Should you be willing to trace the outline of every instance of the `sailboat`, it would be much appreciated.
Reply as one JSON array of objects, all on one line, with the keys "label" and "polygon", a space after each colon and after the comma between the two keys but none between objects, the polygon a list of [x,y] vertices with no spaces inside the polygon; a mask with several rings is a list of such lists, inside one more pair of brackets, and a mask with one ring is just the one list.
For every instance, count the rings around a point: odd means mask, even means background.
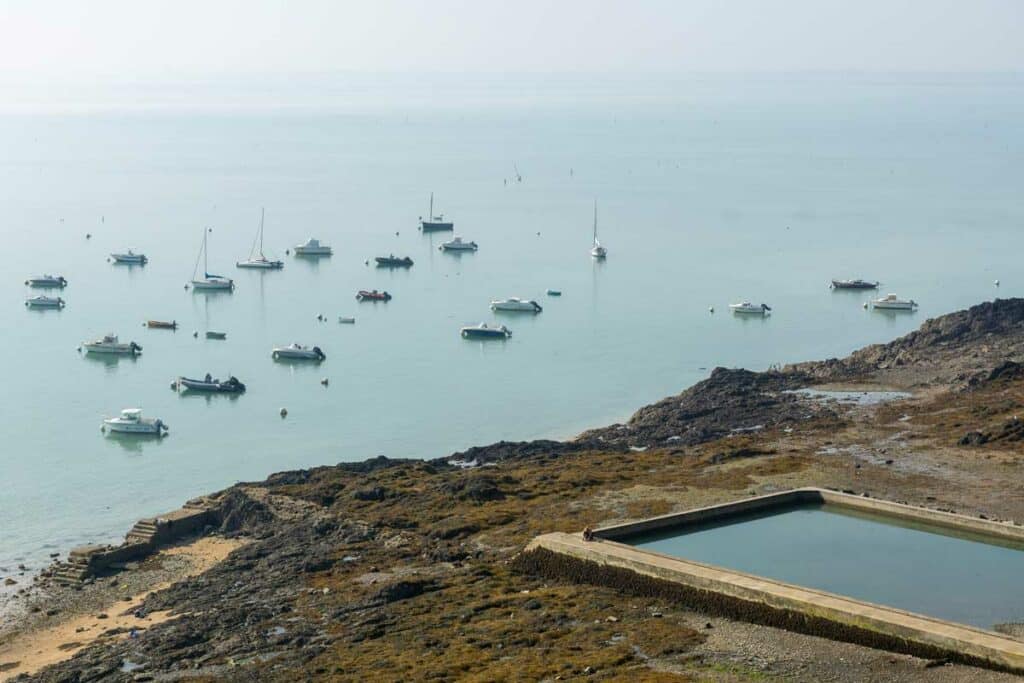
[{"label": "sailboat", "polygon": [[433,193],[431,193],[429,211],[427,221],[420,217],[420,228],[423,232],[450,231],[454,230],[452,221],[445,221],[443,214],[436,216],[433,213]]},{"label": "sailboat", "polygon": [[597,259],[604,259],[607,255],[607,249],[603,246],[602,246],[597,237],[597,211],[596,202],[595,200],[594,211],[593,238],[593,246],[591,250],[591,256]]},{"label": "sailboat", "polygon": [[[235,287],[232,279],[208,273],[207,254],[207,244],[208,230],[204,228],[201,248],[198,256],[191,283],[193,290],[224,290],[231,291]],[[202,278],[197,278],[199,261],[202,257],[204,268],[204,273]]]},{"label": "sailboat", "polygon": [[264,209],[261,208],[261,218],[257,235],[254,242],[247,259],[243,261],[236,262],[236,267],[241,268],[266,269],[279,269],[283,268],[283,262],[279,260],[271,260],[267,259],[263,252],[264,216]]}]

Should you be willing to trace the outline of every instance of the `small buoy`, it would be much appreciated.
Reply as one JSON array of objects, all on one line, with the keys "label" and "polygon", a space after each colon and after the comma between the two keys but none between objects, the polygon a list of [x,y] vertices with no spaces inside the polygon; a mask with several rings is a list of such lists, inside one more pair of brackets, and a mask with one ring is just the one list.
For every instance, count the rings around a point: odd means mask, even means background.
[{"label": "small buoy", "polygon": [[289,255],[290,254],[290,250],[288,249],[286,249],[286,255]]},{"label": "small buoy", "polygon": [[198,337],[198,331],[194,331],[193,333],[193,337],[196,338]]},{"label": "small buoy", "polygon": [[91,233],[86,233],[85,237],[87,238],[85,239],[91,239]]},{"label": "small buoy", "polygon": [[329,382],[328,378],[326,377],[325,377],[321,379],[320,383],[324,386],[328,386]]},{"label": "small buoy", "polygon": [[316,317],[316,318],[318,321],[322,321],[323,319],[323,318],[322,314],[318,314]]},{"label": "small buoy", "polygon": [[863,308],[866,309],[868,308],[868,302],[864,302],[863,304]]},{"label": "small buoy", "polygon": [[364,260],[364,265],[368,265],[369,263],[368,259],[366,260]]},{"label": "small buoy", "polygon": [[280,416],[283,418],[287,416],[288,412],[286,408],[282,407],[280,410]]},{"label": "small buoy", "polygon": [[397,236],[399,236],[399,231],[396,231],[395,234]]},{"label": "small buoy", "polygon": [[709,313],[714,313],[714,307],[712,306],[710,306],[708,310],[709,310]]},{"label": "small buoy", "polygon": [[212,227],[209,227],[208,230],[208,232],[212,233]]},{"label": "small buoy", "polygon": [[994,282],[994,285],[998,287],[1000,284],[1000,282],[997,278]]}]

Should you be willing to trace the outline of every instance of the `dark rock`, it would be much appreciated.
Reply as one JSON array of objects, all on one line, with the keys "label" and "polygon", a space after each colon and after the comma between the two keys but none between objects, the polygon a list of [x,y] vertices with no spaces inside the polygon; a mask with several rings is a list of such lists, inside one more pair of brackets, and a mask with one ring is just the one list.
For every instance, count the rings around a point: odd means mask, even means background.
[{"label": "dark rock", "polygon": [[379,501],[383,500],[387,497],[388,491],[384,487],[378,486],[357,490],[353,492],[352,497],[357,500],[364,501]]},{"label": "dark rock", "polygon": [[268,523],[273,520],[273,515],[267,506],[263,503],[254,499],[239,489],[231,489],[222,499],[220,505],[220,531],[226,533],[249,532]]},{"label": "dark rock", "polygon": [[375,598],[387,603],[410,599],[429,591],[437,590],[438,588],[434,582],[429,580],[417,580],[413,581],[401,581],[384,586],[376,593]]}]

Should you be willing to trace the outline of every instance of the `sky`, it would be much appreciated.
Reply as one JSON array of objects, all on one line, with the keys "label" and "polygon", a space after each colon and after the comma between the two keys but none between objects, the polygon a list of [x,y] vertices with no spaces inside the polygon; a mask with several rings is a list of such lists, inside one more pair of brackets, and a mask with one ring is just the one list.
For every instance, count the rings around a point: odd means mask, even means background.
[{"label": "sky", "polygon": [[56,81],[219,77],[331,72],[464,73],[666,73],[836,71],[959,72],[1024,70],[1024,0],[503,0],[0,0],[0,79],[8,81]]}]

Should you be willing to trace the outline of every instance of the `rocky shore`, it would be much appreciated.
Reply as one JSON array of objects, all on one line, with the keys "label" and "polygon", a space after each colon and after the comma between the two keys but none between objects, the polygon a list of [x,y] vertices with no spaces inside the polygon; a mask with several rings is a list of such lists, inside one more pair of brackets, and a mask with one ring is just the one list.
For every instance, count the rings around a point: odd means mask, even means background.
[{"label": "rocky shore", "polygon": [[[1016,421],[1024,399],[1024,299],[989,302],[923,323],[920,330],[888,344],[867,347],[846,358],[804,363],[765,373],[716,368],[704,382],[638,411],[627,423],[588,431],[572,441],[503,442],[428,461],[378,459],[271,475],[263,482],[243,483],[211,496],[219,523],[181,544],[228,543],[231,551],[204,565],[163,550],[145,561],[73,587],[50,586],[26,599],[23,617],[0,631],[0,679],[55,681],[142,680],[610,680],[865,680],[942,681],[1013,680],[1008,674],[924,659],[739,621],[668,596],[586,585],[531,572],[514,559],[536,534],[632,519],[802,485],[832,487],[962,513],[1024,522],[1024,447]],[[86,616],[99,624],[98,614],[120,618],[118,628],[79,633],[74,640],[43,645],[29,639]],[[875,402],[854,402],[831,390],[901,392]],[[48,658],[17,643],[29,643],[65,654]]]}]

